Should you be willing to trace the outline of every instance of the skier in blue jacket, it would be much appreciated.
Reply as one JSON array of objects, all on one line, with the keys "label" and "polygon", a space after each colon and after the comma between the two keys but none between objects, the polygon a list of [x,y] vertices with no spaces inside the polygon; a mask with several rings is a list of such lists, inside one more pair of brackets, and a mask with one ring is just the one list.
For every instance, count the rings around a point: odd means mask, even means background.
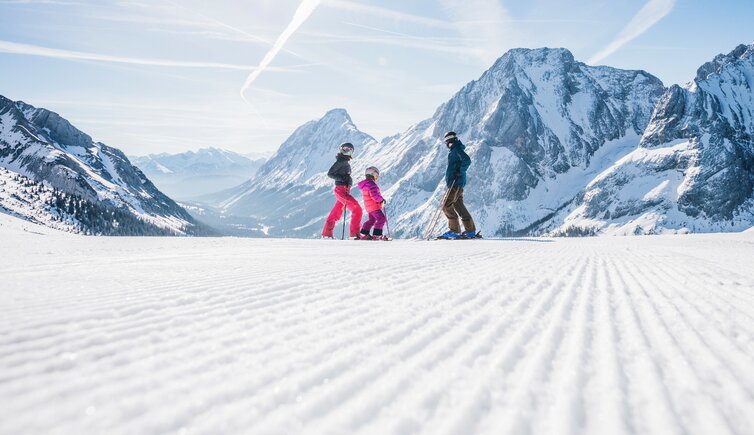
[{"label": "skier in blue jacket", "polygon": [[[471,158],[464,152],[465,146],[457,137],[456,133],[451,131],[444,136],[445,143],[449,150],[448,159],[448,164],[445,177],[446,185],[449,189],[442,209],[448,220],[449,231],[441,235],[440,238],[447,239],[467,239],[477,237],[475,224],[463,201],[463,192],[467,180],[466,173],[471,163]],[[464,231],[460,230],[462,221]]]}]

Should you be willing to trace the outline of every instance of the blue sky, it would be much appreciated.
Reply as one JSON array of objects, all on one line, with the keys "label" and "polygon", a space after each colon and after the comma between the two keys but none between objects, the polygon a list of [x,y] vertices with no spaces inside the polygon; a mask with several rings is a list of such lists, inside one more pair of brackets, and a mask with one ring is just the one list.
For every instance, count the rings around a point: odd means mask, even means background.
[{"label": "blue sky", "polygon": [[[612,1],[414,0],[289,0],[0,0],[0,94],[56,111],[96,139],[135,155],[160,152],[175,152],[213,146],[245,153],[272,152],[295,128],[335,107],[346,108],[360,129],[378,138],[401,132],[414,123],[431,116],[437,106],[489,67],[507,49],[519,47],[567,47],[580,61],[631,69],[646,69],[668,84],[688,82],[702,63],[740,43],[754,43],[754,2],[741,0],[622,0]],[[272,49],[287,28],[289,37],[276,55]],[[265,58],[269,65],[250,78]],[[300,27],[290,26],[298,14]],[[241,98],[241,90],[250,79],[248,87]]]}]

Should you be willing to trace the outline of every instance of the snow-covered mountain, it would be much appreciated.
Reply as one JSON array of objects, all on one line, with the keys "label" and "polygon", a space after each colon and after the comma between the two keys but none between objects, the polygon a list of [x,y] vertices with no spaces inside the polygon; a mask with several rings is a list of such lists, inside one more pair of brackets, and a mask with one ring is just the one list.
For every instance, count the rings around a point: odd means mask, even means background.
[{"label": "snow-covered mountain", "polygon": [[197,198],[209,194],[235,187],[250,179],[266,160],[262,158],[253,159],[230,151],[214,148],[205,148],[197,151],[189,151],[177,154],[163,153],[137,157],[130,157],[131,162],[140,169],[161,190],[173,198],[184,200]]},{"label": "snow-covered mountain", "polygon": [[383,167],[397,234],[418,236],[434,212],[445,189],[443,180],[447,151],[441,139],[446,130],[454,130],[466,145],[472,159],[465,199],[479,226],[486,234],[505,235],[526,233],[533,227],[573,200],[590,179],[635,147],[650,118],[654,105],[665,89],[661,81],[647,72],[588,66],[576,60],[567,49],[516,49],[508,52],[477,80],[468,84],[437,110],[433,117],[414,126],[404,133],[386,140],[379,155],[367,156]]},{"label": "snow-covered mountain", "polygon": [[134,167],[120,150],[95,141],[56,113],[21,102],[14,102],[0,95],[0,203],[0,208],[29,220],[71,231],[93,234],[130,235],[152,235],[197,234],[206,231],[183,209],[157,189],[141,171]]},{"label": "snow-covered mountain", "polygon": [[[262,223],[267,235],[310,236],[320,232],[326,216],[333,204],[332,181],[325,174],[335,160],[339,145],[344,142],[352,142],[359,154],[373,153],[379,145],[375,139],[357,129],[345,109],[334,109],[325,114],[321,119],[309,122],[300,127],[283,143],[275,154],[262,166],[254,177],[245,183],[216,196],[214,203],[225,216],[249,218]],[[354,162],[354,174],[362,172],[367,161]]]},{"label": "snow-covered mountain", "polygon": [[[754,45],[744,45],[701,66],[695,79],[687,85],[667,88],[648,72],[584,65],[564,49],[514,49],[505,54],[483,75],[463,88],[430,117],[400,134],[358,148],[353,163],[356,179],[367,165],[376,165],[383,171],[380,183],[388,201],[392,232],[405,236],[419,236],[438,206],[445,189],[443,181],[446,150],[440,139],[447,130],[457,131],[473,160],[464,197],[485,235],[534,235],[645,234],[665,232],[740,231],[751,227],[754,220]],[[331,182],[323,175],[332,160],[331,149],[348,135],[331,141],[324,149],[300,146],[306,158],[291,161],[278,157],[265,164],[264,174],[237,191],[225,194],[224,211],[252,215],[255,208],[263,210],[255,224],[275,226],[277,234],[316,235],[331,204]],[[316,133],[302,127],[281,150],[288,159],[299,146],[328,134],[326,123]]]},{"label": "snow-covered mountain", "polygon": [[[388,201],[391,230],[398,236],[419,236],[438,206],[445,189],[443,178],[447,151],[440,139],[447,130],[457,131],[473,160],[465,196],[480,229],[487,235],[552,234],[556,235],[617,234],[738,230],[749,229],[754,221],[754,146],[753,45],[743,46],[702,66],[691,83],[666,89],[660,80],[648,73],[579,63],[567,49],[514,49],[505,54],[477,80],[472,81],[436,110],[433,116],[379,142],[357,128],[346,111],[338,108],[298,128],[252,178],[238,186],[201,198],[203,204],[187,204],[213,223],[233,228],[233,235],[316,236],[333,202],[332,181],[325,176],[340,143],[347,141],[355,144],[354,177],[358,181],[365,167],[376,164],[382,172],[380,184]],[[42,119],[35,109],[22,103],[5,103],[2,137],[24,136],[26,142],[43,144],[42,149],[68,156],[70,168],[87,166],[78,178],[94,180],[94,184],[75,182],[46,167],[53,159],[37,158],[26,166],[18,167],[18,157],[5,145],[1,156],[6,169],[32,180],[47,179],[52,187],[84,197],[88,194],[128,207],[143,197],[134,184],[108,174],[117,161],[111,148],[96,143],[66,123],[52,127],[16,119]],[[168,174],[194,170],[191,163],[165,165],[170,156],[154,156],[141,162],[147,171]],[[158,215],[167,204],[159,201],[143,214]],[[215,149],[207,153],[226,162],[238,162]],[[29,182],[7,174],[4,178],[20,185]]]},{"label": "snow-covered mountain", "polygon": [[[592,178],[636,147],[652,113],[653,107],[665,89],[660,80],[643,71],[629,71],[606,67],[591,67],[575,60],[567,49],[511,49],[477,80],[470,83],[437,109],[433,116],[378,144],[355,129],[344,111],[332,112],[322,120],[333,117],[349,128],[334,130],[336,136],[321,140],[332,131],[331,123],[320,121],[317,131],[312,131],[312,123],[300,128],[265,165],[256,177],[222,203],[228,213],[252,214],[263,208],[256,216],[285,234],[316,235],[331,204],[331,181],[323,175],[332,162],[334,146],[345,139],[358,144],[353,164],[356,179],[367,165],[376,165],[382,170],[381,185],[388,199],[391,222],[394,233],[407,236],[419,235],[435,210],[444,191],[443,179],[447,151],[441,139],[446,131],[453,130],[459,134],[473,160],[466,197],[481,228],[488,234],[504,235],[527,232],[573,201]],[[269,202],[279,197],[280,190],[286,191],[282,201]],[[367,146],[358,146],[359,137],[368,141]]]},{"label": "snow-covered mountain", "polygon": [[671,86],[660,100],[638,148],[589,183],[578,206],[566,216],[557,231],[563,232],[585,230],[592,233],[625,234],[701,231],[741,231],[751,227],[754,218],[754,44],[739,46],[727,55],[721,55],[700,67],[694,80],[683,86]]}]

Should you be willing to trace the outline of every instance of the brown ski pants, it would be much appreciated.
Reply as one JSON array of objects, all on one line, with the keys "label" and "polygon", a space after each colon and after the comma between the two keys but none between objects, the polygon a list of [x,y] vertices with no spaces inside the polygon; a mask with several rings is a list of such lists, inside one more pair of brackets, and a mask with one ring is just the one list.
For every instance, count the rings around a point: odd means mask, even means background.
[{"label": "brown ski pants", "polygon": [[443,206],[443,211],[448,219],[448,225],[450,230],[457,233],[462,232],[460,222],[462,222],[465,231],[477,231],[474,222],[463,201],[463,187],[453,187],[448,194],[447,198]]}]

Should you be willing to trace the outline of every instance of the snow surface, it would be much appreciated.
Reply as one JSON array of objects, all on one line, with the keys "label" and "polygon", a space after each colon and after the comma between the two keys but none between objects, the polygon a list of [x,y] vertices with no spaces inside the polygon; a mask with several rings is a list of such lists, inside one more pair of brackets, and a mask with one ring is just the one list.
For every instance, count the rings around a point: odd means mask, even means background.
[{"label": "snow surface", "polygon": [[[27,221],[19,217],[15,217],[0,207],[0,234],[4,237],[9,234],[26,232],[27,233],[42,235],[56,235],[59,237],[67,237],[66,231],[69,229],[60,230],[50,227],[47,222],[43,225]],[[11,250],[7,250],[2,253],[7,255]],[[5,259],[5,255],[1,257],[4,262]],[[4,248],[7,245],[3,244]]]},{"label": "snow surface", "polygon": [[571,239],[512,239],[459,242],[429,241],[360,242],[281,239],[189,238],[95,238],[49,232],[45,235],[24,231],[30,224],[0,215],[0,433],[103,433],[406,434],[548,434],[571,433],[604,434],[751,434],[754,419],[754,234],[741,234]]}]

